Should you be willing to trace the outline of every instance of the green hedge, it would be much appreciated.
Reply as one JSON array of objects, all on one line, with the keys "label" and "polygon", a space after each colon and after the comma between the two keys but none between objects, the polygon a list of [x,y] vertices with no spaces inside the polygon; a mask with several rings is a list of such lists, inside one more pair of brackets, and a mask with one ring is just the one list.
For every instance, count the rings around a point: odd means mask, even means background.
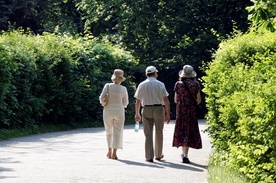
[{"label": "green hedge", "polygon": [[275,182],[276,178],[276,100],[276,33],[272,33],[258,34],[250,33],[246,35],[237,35],[232,39],[223,42],[215,55],[213,62],[208,65],[206,72],[207,76],[203,77],[204,83],[204,91],[208,97],[206,99],[208,109],[207,120],[209,126],[208,131],[211,137],[215,152],[219,152],[222,156],[216,157],[217,163],[233,168],[246,175],[251,182]]},{"label": "green hedge", "polygon": [[[115,68],[120,68],[124,70],[127,80],[122,84],[128,87],[130,97],[133,96],[134,90],[132,80],[133,70],[137,64],[131,54],[105,40],[98,40],[95,38],[87,36],[83,37],[74,37],[63,35],[48,34],[40,35],[25,34],[20,31],[3,32],[0,37],[0,128],[5,129],[32,128],[41,125],[45,125],[50,123],[57,124],[73,124],[90,121],[98,121],[102,119],[102,107],[100,106],[98,98],[103,87],[106,82],[111,82],[110,78]],[[127,114],[133,114],[134,110],[133,100],[127,110]]]}]

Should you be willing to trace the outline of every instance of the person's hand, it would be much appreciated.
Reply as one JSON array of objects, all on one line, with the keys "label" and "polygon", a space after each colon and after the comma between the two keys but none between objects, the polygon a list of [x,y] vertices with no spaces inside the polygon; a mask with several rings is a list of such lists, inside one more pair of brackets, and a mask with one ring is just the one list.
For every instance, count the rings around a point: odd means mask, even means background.
[{"label": "person's hand", "polygon": [[140,123],[141,119],[141,115],[139,114],[135,114],[135,121],[139,121]]},{"label": "person's hand", "polygon": [[171,115],[167,114],[165,116],[165,121],[168,125],[170,121],[170,116]]}]

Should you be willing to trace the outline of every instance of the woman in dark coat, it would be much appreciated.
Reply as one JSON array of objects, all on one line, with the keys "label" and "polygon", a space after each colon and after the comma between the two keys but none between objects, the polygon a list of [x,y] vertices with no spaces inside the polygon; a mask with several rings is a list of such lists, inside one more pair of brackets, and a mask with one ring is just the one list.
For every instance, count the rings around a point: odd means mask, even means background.
[{"label": "woman in dark coat", "polygon": [[174,97],[174,101],[176,104],[176,120],[174,133],[173,140],[173,147],[182,147],[182,155],[181,153],[183,163],[190,163],[188,158],[188,154],[189,148],[202,149],[202,144],[197,117],[197,109],[196,111],[197,106],[201,101],[200,91],[201,89],[198,81],[195,80],[197,75],[192,66],[186,64],[179,73],[180,81],[176,82],[174,88],[175,93]]}]

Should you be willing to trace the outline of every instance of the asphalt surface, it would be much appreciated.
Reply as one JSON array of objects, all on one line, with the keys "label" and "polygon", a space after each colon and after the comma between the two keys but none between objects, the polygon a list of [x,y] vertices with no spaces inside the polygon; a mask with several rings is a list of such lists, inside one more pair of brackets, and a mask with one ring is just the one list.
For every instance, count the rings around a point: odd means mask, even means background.
[{"label": "asphalt surface", "polygon": [[174,127],[174,121],[164,126],[164,157],[163,161],[146,162],[144,155],[144,136],[141,124],[139,132],[134,132],[134,124],[125,126],[124,135],[124,149],[118,150],[117,154],[119,159],[115,160],[107,159],[106,155],[107,153],[105,133],[103,128],[88,128],[69,131],[49,133],[11,139],[10,140],[0,141],[0,182],[3,183],[123,183],[166,183],[171,182],[175,183],[179,182],[184,183],[207,183],[207,168],[209,156],[212,151],[210,141],[207,134],[202,132],[206,127],[204,120],[199,120],[200,127],[203,144],[203,149],[198,150],[190,149],[189,156],[191,164],[182,164],[180,155],[181,153],[181,148],[172,147],[172,139]]}]

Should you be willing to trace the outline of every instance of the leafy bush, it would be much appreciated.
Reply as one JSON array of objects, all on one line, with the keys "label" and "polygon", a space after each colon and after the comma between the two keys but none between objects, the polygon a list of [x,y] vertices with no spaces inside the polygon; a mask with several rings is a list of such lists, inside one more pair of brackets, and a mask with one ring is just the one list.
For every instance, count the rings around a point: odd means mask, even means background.
[{"label": "leafy bush", "polygon": [[276,152],[274,151],[276,147],[276,122],[275,124],[276,117],[275,113],[276,107],[276,34],[272,33],[258,34],[250,33],[246,35],[238,35],[234,38],[221,43],[220,48],[216,53],[213,62],[208,65],[206,72],[207,76],[203,78],[205,87],[204,91],[207,95],[206,101],[208,109],[207,120],[209,127],[207,130],[210,134],[215,150],[224,156],[217,157],[217,163],[222,163],[235,169],[243,173],[253,182],[274,182],[276,179]]},{"label": "leafy bush", "polygon": [[[40,35],[25,34],[20,31],[14,31],[12,32],[4,32],[0,37],[0,64],[1,68],[0,73],[0,127],[8,129],[25,128],[32,128],[50,123],[59,124],[73,124],[90,121],[98,121],[102,119],[102,108],[99,103],[99,95],[105,83],[109,82],[114,69],[119,68],[124,70],[127,80],[123,83],[128,89],[130,96],[133,96],[134,90],[132,80],[133,70],[137,64],[130,54],[117,46],[113,45],[107,41],[95,39],[88,36],[82,37],[74,37],[63,35],[48,34]],[[126,112],[133,115],[134,106],[132,100]]]}]

